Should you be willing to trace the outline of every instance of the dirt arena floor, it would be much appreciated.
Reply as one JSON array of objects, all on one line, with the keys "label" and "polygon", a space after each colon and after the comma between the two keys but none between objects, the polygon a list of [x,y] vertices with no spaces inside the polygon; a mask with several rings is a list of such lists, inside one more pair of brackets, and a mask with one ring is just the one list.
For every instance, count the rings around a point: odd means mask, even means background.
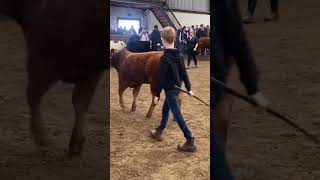
[{"label": "dirt arena floor", "polygon": [[[280,1],[280,13],[281,19],[277,22],[266,23],[262,21],[266,13],[264,6],[270,1],[259,1],[256,12],[257,24],[246,25],[255,56],[257,64],[260,70],[260,89],[269,99],[275,108],[281,112],[293,116],[296,120],[295,122],[320,138],[320,105],[319,101],[320,97],[320,60],[319,62],[320,54],[320,23],[319,19],[320,15],[320,1],[314,0],[305,1],[293,0]],[[233,121],[230,133],[227,152],[234,173],[237,180],[320,180],[320,148],[309,141],[301,134],[276,118],[264,113],[257,112],[249,106],[237,100],[235,104],[232,117]],[[245,9],[247,1],[241,0],[243,13]],[[239,87],[239,82],[232,84]]]},{"label": "dirt arena floor", "polygon": [[[199,147],[196,153],[182,153],[177,151],[176,146],[185,141],[182,133],[177,124],[170,119],[164,134],[164,140],[161,142],[154,141],[149,136],[149,131],[159,125],[161,116],[161,108],[163,103],[163,99],[156,108],[151,119],[146,119],[145,117],[152,99],[148,85],[143,85],[140,92],[137,102],[137,108],[136,112],[130,112],[132,100],[132,89],[126,89],[124,97],[126,109],[123,111],[119,104],[119,97],[117,92],[118,86],[118,77],[115,69],[111,69],[111,81],[110,88],[111,98],[110,102],[111,114],[111,126],[110,130],[111,134],[110,150],[111,162],[110,167],[111,179],[120,180],[142,180],[161,179],[174,180],[183,179],[187,180],[202,179],[209,179],[209,151],[210,131],[209,120],[209,108],[201,104],[201,102],[184,94],[182,106],[182,112],[187,122],[188,126],[196,138],[196,145]],[[188,72],[194,93],[201,98],[209,103],[209,91],[210,87],[209,82],[209,61],[200,61],[197,69],[191,67]],[[162,97],[164,96],[162,91]]]},{"label": "dirt arena floor", "polygon": [[43,117],[51,145],[51,150],[44,157],[39,153],[31,138],[32,138],[29,128],[29,119],[28,108],[26,101],[25,91],[27,82],[26,70],[25,66],[26,62],[26,57],[23,37],[21,32],[17,25],[11,21],[6,21],[2,19],[0,22],[0,125],[0,180],[7,180],[73,180],[86,179],[91,180],[106,179],[107,165],[107,140],[108,136],[107,127],[107,112],[106,94],[108,94],[106,81],[101,81],[92,104],[88,117],[88,135],[84,150],[82,157],[70,159],[66,155],[69,141],[74,120],[74,114],[71,102],[72,85],[58,84],[45,96],[43,103]]}]

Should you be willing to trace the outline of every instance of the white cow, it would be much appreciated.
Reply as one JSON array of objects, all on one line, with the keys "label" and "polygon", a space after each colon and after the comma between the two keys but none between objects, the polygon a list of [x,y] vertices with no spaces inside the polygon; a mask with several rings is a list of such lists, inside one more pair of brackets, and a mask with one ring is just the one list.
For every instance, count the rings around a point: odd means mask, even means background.
[{"label": "white cow", "polygon": [[115,42],[116,41],[112,40],[110,42],[110,52],[117,51],[119,51],[126,47],[126,45],[123,41],[119,41]]}]

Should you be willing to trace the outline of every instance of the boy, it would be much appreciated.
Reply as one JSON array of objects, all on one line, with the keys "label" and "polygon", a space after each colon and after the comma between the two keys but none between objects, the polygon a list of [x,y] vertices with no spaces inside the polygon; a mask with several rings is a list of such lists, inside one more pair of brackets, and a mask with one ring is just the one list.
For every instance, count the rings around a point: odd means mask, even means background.
[{"label": "boy", "polygon": [[168,121],[170,108],[174,117],[180,128],[184,134],[186,141],[183,145],[178,145],[178,150],[181,151],[196,152],[196,147],[194,143],[194,138],[188,128],[182,115],[179,107],[176,98],[179,92],[175,87],[176,86],[180,87],[182,81],[184,81],[185,86],[191,96],[193,93],[191,90],[191,86],[186,70],[183,57],[180,56],[179,50],[174,48],[174,41],[176,37],[176,31],[171,27],[165,27],[161,33],[162,41],[165,48],[164,54],[161,58],[160,63],[160,82],[157,91],[156,95],[153,100],[156,105],[160,98],[160,93],[163,88],[165,92],[165,99],[162,110],[162,118],[159,127],[151,131],[151,137],[161,142],[162,138],[162,133],[165,128]]},{"label": "boy", "polygon": [[[239,7],[238,0],[218,0],[212,5],[215,12],[213,19],[213,27],[215,27],[211,40],[213,45],[212,52],[214,61],[210,62],[210,75],[215,78],[226,83],[227,79],[232,63],[231,61],[235,61],[235,63],[238,67],[240,74],[241,80],[247,90],[247,94],[251,96],[252,98],[261,108],[268,107],[268,102],[261,93],[258,88],[258,73],[245,31],[241,22],[240,10]],[[221,113],[222,114],[224,93],[223,89],[215,84],[211,84],[210,101],[211,99],[210,134],[211,143],[210,146],[211,161],[210,163],[211,175],[213,175],[213,180],[234,180],[226,159],[224,149],[224,143],[220,134],[214,130],[223,129],[221,121],[223,121]]]}]

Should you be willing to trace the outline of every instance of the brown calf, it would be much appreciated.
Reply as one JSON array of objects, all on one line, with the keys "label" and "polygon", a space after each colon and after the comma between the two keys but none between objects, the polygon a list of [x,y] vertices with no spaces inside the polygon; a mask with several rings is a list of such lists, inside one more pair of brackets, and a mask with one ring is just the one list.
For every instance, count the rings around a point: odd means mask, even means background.
[{"label": "brown calf", "polygon": [[201,37],[200,39],[199,37],[198,44],[198,49],[202,50],[201,51],[206,49],[210,49],[210,37]]},{"label": "brown calf", "polygon": [[61,81],[75,84],[72,97],[72,101],[76,115],[76,120],[73,129],[68,151],[72,154],[77,154],[81,152],[84,140],[85,140],[86,122],[85,116],[99,80],[105,70],[108,66],[105,55],[106,43],[108,27],[107,21],[107,4],[102,0],[71,0],[65,1],[43,0],[24,1],[12,0],[0,0],[0,12],[8,16],[17,21],[24,33],[27,47],[27,61],[28,81],[27,94],[31,117],[30,120],[30,127],[36,143],[40,146],[47,146],[46,136],[41,117],[41,100],[44,95],[56,82]]},{"label": "brown calf", "polygon": [[[163,51],[157,51],[140,53],[136,53],[130,52],[125,48],[120,51],[114,54],[111,59],[111,66],[115,67],[118,73],[119,83],[119,90],[118,90],[120,98],[120,107],[125,108],[123,97],[123,93],[128,87],[133,88],[133,97],[134,97],[131,110],[134,111],[136,110],[136,100],[140,90],[142,84],[150,84],[150,87],[152,95],[152,99],[150,107],[146,116],[148,118],[150,118],[156,106],[153,102],[153,98],[154,98],[159,81],[159,67],[160,59],[163,54]],[[180,106],[181,106],[182,95],[180,92],[177,98]]]}]

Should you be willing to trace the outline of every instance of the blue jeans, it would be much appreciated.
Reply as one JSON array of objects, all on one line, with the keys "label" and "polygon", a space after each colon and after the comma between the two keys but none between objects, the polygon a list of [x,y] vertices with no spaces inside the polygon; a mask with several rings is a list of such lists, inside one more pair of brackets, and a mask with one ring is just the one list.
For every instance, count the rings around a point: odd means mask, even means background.
[{"label": "blue jeans", "polygon": [[176,120],[180,128],[184,134],[184,137],[189,140],[192,139],[192,135],[186,124],[181,112],[176,98],[179,92],[178,90],[168,90],[170,91],[165,91],[165,99],[162,110],[162,118],[160,124],[160,126],[156,129],[159,130],[164,130],[168,121],[169,117],[169,114],[170,108],[172,112],[174,117]]}]

